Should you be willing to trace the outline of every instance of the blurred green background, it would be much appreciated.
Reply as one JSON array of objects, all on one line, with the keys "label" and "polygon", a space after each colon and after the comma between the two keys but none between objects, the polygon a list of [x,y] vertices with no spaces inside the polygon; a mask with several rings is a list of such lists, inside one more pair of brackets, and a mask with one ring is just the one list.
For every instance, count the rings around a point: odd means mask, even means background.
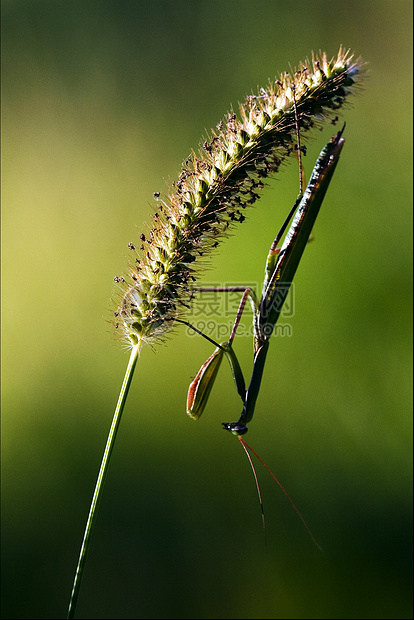
[{"label": "blurred green background", "polygon": [[[316,225],[315,242],[308,247],[296,278],[293,336],[273,340],[256,413],[247,439],[278,476],[302,512],[325,552],[320,553],[270,476],[259,466],[267,525],[266,547],[253,477],[239,443],[221,428],[220,422],[237,419],[241,407],[225,364],[203,418],[196,423],[185,415],[186,387],[212,349],[206,341],[188,337],[183,328],[155,353],[144,349],[121,425],[92,542],[76,616],[80,618],[411,618],[412,439],[411,422],[411,69],[411,2],[407,0],[283,1],[2,0],[3,267],[2,498],[3,569],[2,618],[64,618],[89,504],[128,354],[114,337],[109,323],[114,276],[126,271],[127,243],[136,240],[150,218],[153,191],[164,191],[165,180],[176,178],[188,153],[236,101],[321,47],[333,56],[341,43],[369,62],[365,89],[345,112],[347,144]],[[292,163],[267,189],[254,210],[215,256],[205,281],[260,282],[268,247],[297,193],[297,167]],[[305,166],[309,177],[315,158],[334,130],[329,127],[313,136]],[[240,337],[236,348],[247,374],[251,364],[251,341]]]}]

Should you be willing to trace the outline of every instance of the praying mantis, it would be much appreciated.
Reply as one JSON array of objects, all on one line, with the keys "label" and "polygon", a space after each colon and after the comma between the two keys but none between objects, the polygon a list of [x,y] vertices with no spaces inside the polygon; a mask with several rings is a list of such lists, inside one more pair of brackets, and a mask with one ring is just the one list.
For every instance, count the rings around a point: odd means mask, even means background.
[{"label": "praying mantis", "polygon": [[[323,148],[316,162],[306,189],[302,189],[304,185],[299,130],[297,126],[297,148],[300,176],[300,189],[299,194],[283,225],[272,243],[266,260],[265,275],[261,298],[259,299],[251,287],[232,287],[217,289],[202,288],[194,289],[200,292],[216,291],[221,292],[242,292],[242,297],[230,337],[225,343],[216,343],[216,349],[201,367],[189,388],[187,400],[187,413],[194,419],[198,419],[204,410],[224,355],[229,362],[236,388],[243,404],[242,412],[238,421],[221,423],[224,429],[241,438],[248,430],[247,424],[252,420],[260,388],[271,336],[280,314],[294,276],[312,232],[313,227],[338,162],[345,141],[342,137],[346,125]],[[253,369],[247,390],[241,368],[233,349],[232,344],[248,298],[253,309],[254,351]],[[278,246],[290,222],[292,222],[280,249]]]}]

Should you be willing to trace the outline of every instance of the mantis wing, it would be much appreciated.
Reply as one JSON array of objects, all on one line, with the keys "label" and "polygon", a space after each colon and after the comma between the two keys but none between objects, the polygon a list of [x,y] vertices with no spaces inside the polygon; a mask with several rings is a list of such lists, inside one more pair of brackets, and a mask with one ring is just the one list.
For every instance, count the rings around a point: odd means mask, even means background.
[{"label": "mantis wing", "polygon": [[327,144],[321,152],[314,167],[311,177],[286,236],[273,272],[270,277],[266,277],[258,314],[256,326],[257,330],[257,337],[255,345],[255,356],[252,374],[241,416],[237,423],[223,423],[224,428],[237,435],[247,432],[247,424],[252,419],[257,398],[260,388],[270,337],[282,310],[283,305],[317,217],[322,203],[336,167],[345,141],[342,137],[343,129]]}]

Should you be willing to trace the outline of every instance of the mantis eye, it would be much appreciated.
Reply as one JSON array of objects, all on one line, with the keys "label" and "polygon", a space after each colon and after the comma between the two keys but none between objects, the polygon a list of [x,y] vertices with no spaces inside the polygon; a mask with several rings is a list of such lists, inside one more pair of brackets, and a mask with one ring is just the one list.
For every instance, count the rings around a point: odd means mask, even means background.
[{"label": "mantis eye", "polygon": [[233,435],[240,436],[248,432],[248,427],[244,425],[237,423],[222,423],[223,429],[227,430],[233,434]]}]

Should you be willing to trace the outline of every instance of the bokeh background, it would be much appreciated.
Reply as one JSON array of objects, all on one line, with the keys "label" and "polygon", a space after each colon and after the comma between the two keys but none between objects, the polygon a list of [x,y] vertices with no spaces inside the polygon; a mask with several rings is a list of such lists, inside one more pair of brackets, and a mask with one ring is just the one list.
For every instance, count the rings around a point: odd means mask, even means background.
[{"label": "bokeh background", "polygon": [[[206,412],[197,424],[184,414],[187,386],[212,347],[179,329],[166,346],[143,351],[121,425],[92,542],[77,612],[79,618],[411,618],[412,439],[411,424],[411,68],[411,2],[407,0],[290,1],[274,0],[150,0],[2,0],[2,41],[3,377],[2,384],[3,618],[61,618],[65,615],[89,504],[128,354],[113,335],[110,318],[113,277],[125,271],[129,241],[136,241],[150,218],[153,191],[163,191],[166,180],[176,178],[187,155],[230,108],[250,92],[321,47],[334,56],[342,43],[369,62],[365,89],[345,112],[347,144],[296,279],[292,336],[273,340],[255,416],[247,438],[287,488],[325,551],[320,553],[270,476],[258,465],[267,525],[265,546],[258,501],[249,464],[236,439],[221,430],[221,422],[237,419],[241,406],[224,363]],[[260,283],[268,247],[297,193],[297,167],[294,162],[271,184],[244,223],[214,257],[206,281]],[[334,130],[329,127],[313,136],[305,164],[308,177],[317,154]],[[247,374],[251,366],[251,341],[240,337],[236,348]]]}]

